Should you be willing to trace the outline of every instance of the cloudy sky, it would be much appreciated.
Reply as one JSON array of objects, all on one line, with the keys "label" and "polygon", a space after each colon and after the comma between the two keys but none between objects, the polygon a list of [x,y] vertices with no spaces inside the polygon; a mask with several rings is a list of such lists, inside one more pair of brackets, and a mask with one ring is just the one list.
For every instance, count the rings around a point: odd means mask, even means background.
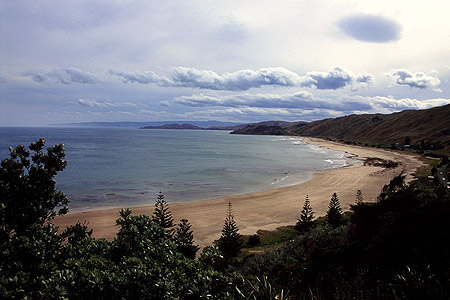
[{"label": "cloudy sky", "polygon": [[250,122],[268,120],[307,121],[356,113],[387,113],[408,109],[423,109],[450,103],[450,0],[413,1],[409,0],[362,0],[222,1],[117,1],[59,0],[37,1],[3,0],[0,6],[0,126],[37,125],[71,122],[104,121],[217,120],[225,121]]}]

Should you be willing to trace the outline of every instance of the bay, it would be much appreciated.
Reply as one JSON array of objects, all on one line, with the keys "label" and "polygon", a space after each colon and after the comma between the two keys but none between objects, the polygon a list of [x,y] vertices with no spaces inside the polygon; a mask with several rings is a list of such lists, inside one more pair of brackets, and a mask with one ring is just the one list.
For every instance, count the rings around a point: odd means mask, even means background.
[{"label": "bay", "polygon": [[66,150],[67,168],[56,177],[57,187],[69,197],[71,211],[77,211],[117,207],[128,207],[144,205],[153,205],[159,192],[163,192],[168,203],[196,201],[231,195],[261,191],[300,183],[308,180],[315,171],[331,168],[345,167],[356,162],[345,153],[334,151],[303,143],[300,138],[277,136],[252,136],[232,135],[224,131],[166,130],[144,130],[132,128],[17,128],[5,127],[0,129],[0,154],[1,160],[9,156],[9,148],[22,144],[27,145],[41,137],[46,139],[46,147],[63,142]]}]

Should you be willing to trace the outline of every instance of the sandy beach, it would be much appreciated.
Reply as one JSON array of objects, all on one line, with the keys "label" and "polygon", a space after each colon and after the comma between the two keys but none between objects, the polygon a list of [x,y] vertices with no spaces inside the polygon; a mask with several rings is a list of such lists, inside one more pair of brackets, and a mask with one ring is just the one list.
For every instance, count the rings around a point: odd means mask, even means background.
[{"label": "sandy beach", "polygon": [[[227,208],[228,201],[232,202],[234,215],[241,234],[254,234],[259,229],[272,230],[280,226],[296,224],[306,196],[308,194],[315,217],[325,215],[331,196],[335,191],[338,195],[342,209],[348,210],[350,204],[354,204],[356,191],[361,190],[365,201],[374,201],[384,185],[401,172],[408,175],[407,179],[411,179],[411,174],[423,164],[417,157],[379,149],[348,145],[312,138],[302,138],[305,142],[336,150],[350,153],[361,159],[373,157],[395,161],[399,163],[398,168],[387,170],[381,167],[365,166],[361,163],[345,168],[320,171],[314,174],[311,179],[306,182],[292,186],[279,188],[266,191],[196,202],[169,204],[176,224],[182,218],[189,219],[194,233],[195,242],[202,247],[209,245],[220,236]],[[119,208],[72,213],[65,216],[56,218],[53,222],[62,229],[79,221],[87,221],[93,230],[93,237],[100,238],[113,239],[117,230],[114,222],[118,217]],[[134,214],[141,214],[152,215],[154,206],[130,208]]]}]

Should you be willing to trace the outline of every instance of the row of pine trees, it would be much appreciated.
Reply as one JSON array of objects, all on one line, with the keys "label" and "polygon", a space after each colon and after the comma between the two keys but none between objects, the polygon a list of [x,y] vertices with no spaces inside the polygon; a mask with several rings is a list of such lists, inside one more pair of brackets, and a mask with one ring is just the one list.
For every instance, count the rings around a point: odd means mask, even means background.
[{"label": "row of pine trees", "polygon": [[[171,212],[162,192],[160,192],[157,199],[152,220],[158,224],[168,232],[169,236],[187,258],[195,258],[197,251],[200,249],[198,245],[194,245],[193,233],[191,230],[191,225],[187,219],[181,219],[179,224],[175,227]],[[215,243],[215,244],[226,258],[232,258],[238,256],[243,246],[243,242],[242,237],[239,233],[239,229],[234,219],[231,200],[228,204],[227,212],[224,223],[221,236]],[[315,219],[308,195],[307,195],[302,209],[300,213],[300,217],[295,225],[295,229],[302,234],[307,232],[314,228],[315,223]],[[333,193],[328,208],[326,216],[326,221],[333,229],[343,224],[343,213],[337,193]],[[361,190],[357,190],[356,195],[356,205],[362,205],[363,199]]]},{"label": "row of pine trees", "polygon": [[[339,199],[336,193],[333,193],[328,208],[326,219],[328,223],[332,228],[336,228],[343,224],[343,212],[340,203]],[[301,211],[300,216],[295,226],[296,229],[301,233],[307,232],[313,228],[314,224],[314,214],[310,204],[309,196],[307,194],[306,197],[303,208]],[[360,204],[363,202],[362,193],[359,189],[356,194],[356,204]]]}]

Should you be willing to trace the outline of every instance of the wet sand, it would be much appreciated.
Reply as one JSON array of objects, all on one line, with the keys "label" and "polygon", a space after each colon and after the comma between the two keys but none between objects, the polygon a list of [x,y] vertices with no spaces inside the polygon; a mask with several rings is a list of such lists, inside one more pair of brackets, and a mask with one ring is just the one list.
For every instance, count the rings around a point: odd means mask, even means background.
[{"label": "wet sand", "polygon": [[[347,152],[352,154],[359,158],[375,157],[399,162],[398,168],[387,170],[381,167],[369,166],[358,164],[346,168],[325,170],[317,172],[306,182],[292,186],[279,188],[261,192],[232,196],[196,202],[169,204],[175,223],[183,218],[188,219],[191,224],[196,244],[204,247],[209,245],[220,236],[226,213],[228,201],[232,202],[234,216],[241,234],[254,234],[259,229],[272,230],[280,226],[295,224],[300,214],[306,195],[309,195],[312,208],[316,217],[325,215],[332,193],[337,192],[343,210],[348,210],[355,201],[356,191],[360,189],[363,195],[364,201],[375,201],[383,186],[388,183],[395,176],[402,172],[408,175],[407,180],[412,178],[411,174],[423,164],[417,157],[380,149],[363,147],[341,144],[314,138],[303,138],[305,142],[336,150]],[[117,231],[115,221],[118,217],[119,208],[72,213],[65,216],[57,218],[52,222],[62,228],[74,224],[78,221],[87,221],[93,230],[93,237],[100,238],[113,239]],[[152,215],[154,206],[144,206],[131,208],[133,214],[141,214]]]}]

